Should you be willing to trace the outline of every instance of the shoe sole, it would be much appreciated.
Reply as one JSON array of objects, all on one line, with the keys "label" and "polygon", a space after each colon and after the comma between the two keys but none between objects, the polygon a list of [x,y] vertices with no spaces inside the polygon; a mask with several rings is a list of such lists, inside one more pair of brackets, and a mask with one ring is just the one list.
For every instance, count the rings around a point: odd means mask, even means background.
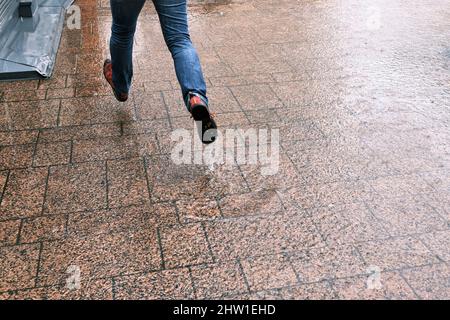
[{"label": "shoe sole", "polygon": [[125,102],[129,99],[128,98],[124,99],[120,98],[114,91],[113,89],[113,91],[114,95],[117,101],[118,100],[120,102]]},{"label": "shoe sole", "polygon": [[202,105],[198,104],[200,105],[195,105],[192,109],[192,110],[191,114],[195,121],[201,121],[210,120],[210,114],[206,106]]},{"label": "shoe sole", "polygon": [[[212,123],[216,126],[214,121],[211,117],[211,116],[207,107],[203,105],[195,105],[192,109],[192,113],[191,111],[192,116],[195,121],[200,121],[203,123],[202,124],[207,121],[211,122]],[[207,144],[213,143],[216,139],[213,135],[210,139],[212,140],[204,140],[205,136],[201,138],[202,143]],[[213,130],[217,130],[217,128],[210,128]],[[198,129],[201,130],[201,128]],[[202,136],[201,133],[200,136]]]}]

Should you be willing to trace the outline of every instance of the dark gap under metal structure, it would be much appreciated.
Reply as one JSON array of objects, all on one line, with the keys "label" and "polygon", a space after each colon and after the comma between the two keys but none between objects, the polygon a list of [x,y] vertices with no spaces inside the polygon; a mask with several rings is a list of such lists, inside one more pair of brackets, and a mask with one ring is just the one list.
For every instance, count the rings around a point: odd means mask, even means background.
[{"label": "dark gap under metal structure", "polygon": [[64,24],[66,10],[73,2],[73,0],[0,0],[0,81],[11,80],[48,78],[52,74]]}]

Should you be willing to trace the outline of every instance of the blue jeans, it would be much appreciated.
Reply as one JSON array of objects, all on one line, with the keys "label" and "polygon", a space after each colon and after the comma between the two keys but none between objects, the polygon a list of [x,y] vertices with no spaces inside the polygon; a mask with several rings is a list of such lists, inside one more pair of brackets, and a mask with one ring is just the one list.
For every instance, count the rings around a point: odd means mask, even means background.
[{"label": "blue jeans", "polygon": [[[186,105],[191,94],[199,96],[207,104],[206,86],[197,52],[193,46],[189,34],[187,18],[187,0],[153,0],[156,10],[158,14],[164,38],[173,58],[178,81],[181,87],[183,97]],[[113,71],[113,81],[116,91],[120,93],[128,93],[130,88],[133,74],[133,64],[132,59],[134,36],[139,15],[144,5],[146,0],[110,0],[112,16],[113,17],[112,34],[110,41],[110,48]]]}]

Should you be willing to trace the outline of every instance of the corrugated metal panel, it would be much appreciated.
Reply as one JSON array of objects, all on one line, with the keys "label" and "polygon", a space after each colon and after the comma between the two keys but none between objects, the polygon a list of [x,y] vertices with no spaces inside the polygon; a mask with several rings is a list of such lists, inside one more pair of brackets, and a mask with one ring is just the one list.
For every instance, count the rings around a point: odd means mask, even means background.
[{"label": "corrugated metal panel", "polygon": [[4,30],[7,24],[12,20],[11,18],[18,6],[19,2],[19,0],[0,0],[0,33]]},{"label": "corrugated metal panel", "polygon": [[74,0],[34,0],[39,5],[33,17],[20,19],[18,13],[19,0],[0,0],[1,16],[0,25],[2,29],[0,32],[0,80],[4,80],[24,78],[33,78],[50,77],[52,73],[63,27],[66,9]]}]

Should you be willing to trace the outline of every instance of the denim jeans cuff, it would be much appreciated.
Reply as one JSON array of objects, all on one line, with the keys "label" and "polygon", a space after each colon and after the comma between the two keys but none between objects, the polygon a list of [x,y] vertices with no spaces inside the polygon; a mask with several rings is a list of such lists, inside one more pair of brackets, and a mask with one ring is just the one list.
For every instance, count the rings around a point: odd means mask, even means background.
[{"label": "denim jeans cuff", "polygon": [[191,96],[194,96],[192,95],[199,97],[208,107],[208,99],[206,97],[199,93],[195,92],[189,92],[187,95],[185,102],[187,108],[189,109],[189,101]]}]

